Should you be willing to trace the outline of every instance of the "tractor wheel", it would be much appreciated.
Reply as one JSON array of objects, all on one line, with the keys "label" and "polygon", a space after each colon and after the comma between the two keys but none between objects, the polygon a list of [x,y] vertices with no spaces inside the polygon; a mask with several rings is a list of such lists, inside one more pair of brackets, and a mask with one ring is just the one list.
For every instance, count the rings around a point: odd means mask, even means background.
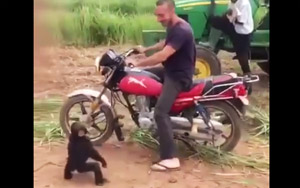
[{"label": "tractor wheel", "polygon": [[194,78],[196,79],[200,79],[208,77],[212,75],[220,75],[221,73],[221,65],[219,60],[216,54],[212,51],[206,48],[199,46],[197,46],[197,52],[196,57],[197,55],[196,61]]},{"label": "tractor wheel", "polygon": [[257,64],[265,73],[269,74],[269,61],[261,63],[257,63]]}]

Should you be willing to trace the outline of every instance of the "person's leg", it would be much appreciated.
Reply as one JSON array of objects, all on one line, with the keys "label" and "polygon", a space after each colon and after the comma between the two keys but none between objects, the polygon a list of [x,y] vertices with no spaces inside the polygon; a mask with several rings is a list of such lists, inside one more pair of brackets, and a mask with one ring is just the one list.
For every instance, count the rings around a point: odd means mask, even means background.
[{"label": "person's leg", "polygon": [[152,68],[148,68],[144,69],[144,70],[152,73],[159,77],[162,81],[163,83],[164,77],[164,67],[150,67]]},{"label": "person's leg", "polygon": [[208,43],[201,43],[201,44],[210,48],[215,49],[216,46],[222,34],[223,33],[227,34],[227,35],[232,32],[233,26],[225,16],[212,16],[209,20],[209,21],[211,24],[211,28],[210,30]]},{"label": "person's leg", "polygon": [[214,48],[216,47],[219,40],[223,32],[222,31],[217,29],[213,27],[212,26],[209,34],[209,36],[208,43],[203,43],[201,44],[212,49],[216,49]]},{"label": "person's leg", "polygon": [[252,74],[251,73],[251,72],[249,64],[249,58],[250,40],[250,35],[246,35],[236,34],[235,35],[232,40],[236,52],[237,58],[238,60],[244,75]]},{"label": "person's leg", "polygon": [[237,53],[237,58],[238,60],[244,75],[248,75],[251,74],[250,65],[249,67],[249,62],[248,53],[244,52],[245,53]]},{"label": "person's leg", "polygon": [[[235,33],[235,34],[232,38],[233,45],[236,52],[236,56],[241,67],[242,71],[244,75],[249,76],[251,75],[251,71],[249,63],[249,57],[250,43],[251,35],[243,35]],[[248,94],[250,95],[252,92],[252,85],[250,84],[247,85]]]},{"label": "person's leg", "polygon": [[154,118],[157,125],[160,145],[160,154],[161,160],[170,159],[174,158],[175,152],[175,146],[173,138],[173,134],[171,121],[169,115],[171,108],[179,93],[181,92],[182,88],[181,84],[178,82],[176,82],[171,79],[166,75],[165,74],[165,78],[162,90],[162,92],[156,104],[154,114]]}]

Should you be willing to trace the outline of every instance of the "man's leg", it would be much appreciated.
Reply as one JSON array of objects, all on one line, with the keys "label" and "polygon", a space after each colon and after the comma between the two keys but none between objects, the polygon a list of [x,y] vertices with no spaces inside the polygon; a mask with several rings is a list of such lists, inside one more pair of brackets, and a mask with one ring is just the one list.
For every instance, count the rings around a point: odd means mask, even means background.
[{"label": "man's leg", "polygon": [[236,52],[237,58],[238,60],[244,75],[251,74],[251,72],[249,64],[249,57],[250,39],[250,35],[245,35],[237,34],[237,33],[232,37],[232,41]]},{"label": "man's leg", "polygon": [[201,44],[210,48],[215,49],[216,46],[222,34],[223,33],[227,34],[231,32],[233,28],[233,26],[225,16],[212,16],[209,20],[212,26],[209,34],[209,38],[208,43],[201,43]]},{"label": "man's leg", "polygon": [[180,92],[181,92],[182,88],[181,84],[178,82],[176,82],[171,79],[166,75],[165,74],[165,78],[162,90],[162,92],[159,98],[155,107],[154,118],[156,122],[158,128],[158,132],[160,145],[160,154],[161,160],[170,159],[174,158],[175,152],[175,146],[173,138],[173,134],[171,122],[169,115],[169,113],[174,102]]},{"label": "man's leg", "polygon": [[164,72],[164,67],[151,67],[153,68],[148,68],[144,69],[144,70],[152,73],[159,77],[162,81],[163,83],[164,78],[164,74],[165,70]]},{"label": "man's leg", "polygon": [[238,60],[244,75],[249,75],[251,74],[251,70],[250,70],[248,53],[244,52],[242,53],[237,53],[237,58]]},{"label": "man's leg", "polygon": [[[232,38],[233,45],[235,49],[237,58],[242,70],[243,74],[247,76],[249,76],[251,75],[251,71],[249,63],[249,55],[250,43],[250,39],[251,35],[243,35],[235,33]],[[252,92],[252,85],[250,84],[248,84],[247,88],[249,96]]]}]

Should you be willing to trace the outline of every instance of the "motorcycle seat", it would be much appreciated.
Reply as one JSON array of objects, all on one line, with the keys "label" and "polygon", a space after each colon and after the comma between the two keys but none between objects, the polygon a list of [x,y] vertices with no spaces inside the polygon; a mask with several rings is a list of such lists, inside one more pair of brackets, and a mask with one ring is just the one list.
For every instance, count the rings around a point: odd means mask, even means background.
[{"label": "motorcycle seat", "polygon": [[223,75],[221,75],[208,77],[204,79],[197,79],[193,81],[192,89],[190,91],[181,93],[179,96],[180,97],[187,97],[191,96],[200,95],[205,93],[210,90],[213,86],[218,85],[229,83],[233,82],[235,80],[233,76],[225,74]]}]

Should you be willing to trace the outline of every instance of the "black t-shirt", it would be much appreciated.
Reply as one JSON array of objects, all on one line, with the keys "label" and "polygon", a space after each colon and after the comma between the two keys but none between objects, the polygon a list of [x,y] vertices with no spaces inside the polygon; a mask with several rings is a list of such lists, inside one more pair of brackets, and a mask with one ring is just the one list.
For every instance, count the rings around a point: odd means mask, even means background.
[{"label": "black t-shirt", "polygon": [[167,35],[165,45],[169,45],[177,51],[167,59],[163,64],[165,68],[166,74],[175,81],[179,81],[183,83],[185,89],[189,89],[192,84],[192,78],[194,73],[195,67],[196,54],[196,50],[193,33],[192,29],[188,23],[184,21],[181,21],[172,27],[167,29]]}]

